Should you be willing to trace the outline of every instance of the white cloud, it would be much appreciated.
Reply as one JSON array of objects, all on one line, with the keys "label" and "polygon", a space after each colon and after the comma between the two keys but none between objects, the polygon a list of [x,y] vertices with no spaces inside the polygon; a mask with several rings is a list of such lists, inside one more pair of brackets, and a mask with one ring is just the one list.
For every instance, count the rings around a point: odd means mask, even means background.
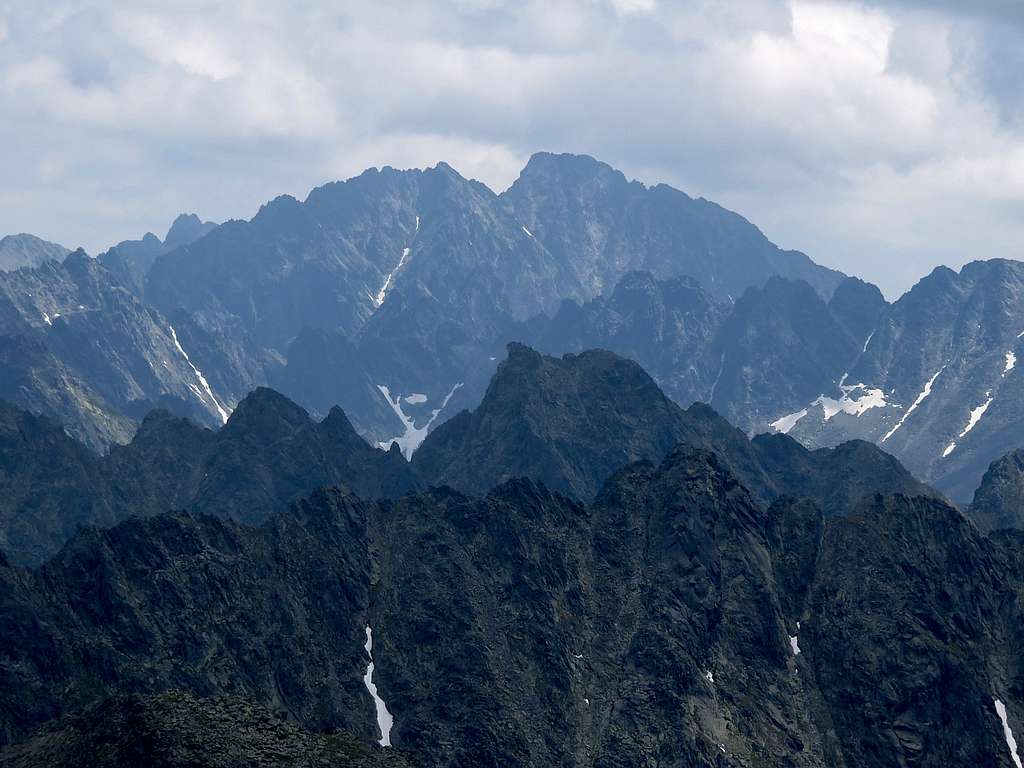
[{"label": "white cloud", "polygon": [[166,64],[172,63],[182,68],[185,72],[218,81],[240,74],[243,70],[240,61],[228,52],[225,45],[217,39],[217,34],[205,24],[190,21],[185,23],[183,28],[176,29],[164,19],[152,14],[127,14],[113,18],[114,31],[155,60]]},{"label": "white cloud", "polygon": [[618,13],[628,15],[628,14],[648,12],[653,11],[657,5],[656,0],[611,0],[613,6]]},{"label": "white cloud", "polygon": [[28,230],[93,250],[149,229],[161,231],[179,210],[196,209],[205,217],[249,216],[263,200],[285,191],[303,198],[310,186],[375,165],[426,166],[442,160],[500,190],[510,183],[532,150],[579,151],[594,154],[649,182],[665,181],[738,209],[783,246],[803,248],[817,259],[878,282],[892,295],[942,260],[955,266],[978,255],[1015,257],[1024,227],[1021,215],[1024,90],[1000,73],[994,52],[1024,48],[1024,28],[1006,24],[1005,12],[964,14],[932,4],[747,0],[743,3],[658,3],[651,0],[440,0],[412,5],[384,0],[351,0],[340,11],[309,0],[253,2],[234,7],[198,0],[167,4],[141,0],[128,12],[112,0],[97,0],[86,7],[49,0],[7,10],[0,21],[0,98],[5,106],[0,122],[0,232]]}]

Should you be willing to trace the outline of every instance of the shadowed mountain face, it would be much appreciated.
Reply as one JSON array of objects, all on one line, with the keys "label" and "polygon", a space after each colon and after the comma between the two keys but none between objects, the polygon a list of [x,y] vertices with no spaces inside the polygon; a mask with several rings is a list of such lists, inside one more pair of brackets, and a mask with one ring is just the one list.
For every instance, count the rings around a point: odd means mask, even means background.
[{"label": "shadowed mountain face", "polygon": [[471,492],[482,492],[512,477],[527,476],[540,480],[552,488],[589,500],[612,472],[627,463],[644,458],[658,461],[677,443],[682,431],[682,413],[639,366],[607,352],[595,351],[559,359],[544,356],[522,345],[510,344],[508,357],[492,380],[482,404],[474,411],[460,413],[433,432],[412,459],[415,470],[433,482],[447,484]]},{"label": "shadowed mountain face", "polygon": [[[0,621],[6,641],[0,667],[3,690],[33,693],[0,700],[0,735],[20,743],[36,725],[126,691],[149,695],[177,689],[201,696],[229,694],[287,714],[305,729],[342,728],[369,742],[380,738],[381,727],[364,680],[370,659],[364,647],[365,629],[371,627],[374,689],[394,719],[388,740],[422,766],[543,765],[929,766],[1011,764],[995,700],[1018,729],[1024,709],[1014,671],[1020,665],[1020,548],[1010,540],[989,541],[953,508],[926,497],[869,496],[845,516],[824,517],[814,502],[783,497],[767,508],[711,452],[680,446],[659,465],[641,461],[616,472],[587,507],[550,492],[533,481],[515,479],[476,499],[442,488],[366,505],[346,493],[321,492],[254,529],[214,518],[175,514],[128,521],[109,531],[84,530],[56,557],[35,572],[0,565]],[[1,757],[38,753],[47,736],[82,721],[64,718]],[[198,708],[199,734],[224,716],[215,702]],[[161,736],[173,748],[193,727],[171,720]],[[110,733],[95,738],[117,742],[115,708]]]},{"label": "shadowed mountain face", "polygon": [[172,509],[185,509],[257,524],[292,501],[324,485],[345,485],[366,498],[402,493],[418,485],[401,454],[373,449],[360,438],[339,408],[334,408],[322,422],[313,422],[304,410],[272,390],[258,389],[242,401],[224,427],[214,432],[161,410],[150,413],[129,445],[115,447],[107,457],[98,456],[68,437],[57,425],[7,406],[0,406],[0,473],[5,491],[0,506],[0,548],[15,562],[40,562],[58,549],[82,525],[111,525],[131,515],[149,516]]},{"label": "shadowed mountain face", "polygon": [[[9,737],[41,720],[92,702],[104,694],[185,688],[199,694],[234,693],[282,710],[311,727],[320,728],[347,722],[357,734],[372,735],[373,708],[363,686],[363,628],[370,595],[365,506],[344,492],[318,494],[256,530],[207,516],[193,517],[180,513],[127,521],[110,530],[84,529],[48,564],[36,572],[9,570],[4,573],[4,626],[13,627],[9,638],[19,649],[0,673],[5,690],[36,690],[33,702],[14,703],[4,714],[1,730]],[[77,626],[78,640],[66,633]],[[31,626],[18,622],[31,616]]]},{"label": "shadowed mountain face", "polygon": [[370,747],[350,735],[339,732],[327,734],[308,731],[268,709],[236,697],[201,698],[180,691],[148,696],[135,695],[112,698],[52,723],[28,741],[4,753],[4,764],[13,768],[82,768],[85,764],[99,768],[133,768],[142,764],[152,768],[193,768],[198,765],[216,765],[225,768],[250,768],[255,765],[301,768],[407,768],[411,764],[394,751]]}]

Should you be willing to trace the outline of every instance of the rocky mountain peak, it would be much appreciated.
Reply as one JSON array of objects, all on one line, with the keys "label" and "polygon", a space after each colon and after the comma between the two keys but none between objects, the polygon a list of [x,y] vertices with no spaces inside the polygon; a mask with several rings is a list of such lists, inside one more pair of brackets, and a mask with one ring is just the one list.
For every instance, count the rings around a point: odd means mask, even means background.
[{"label": "rocky mountain peak", "polygon": [[290,434],[296,429],[310,423],[310,417],[306,410],[275,390],[268,387],[258,387],[239,402],[225,425],[225,429],[232,431],[255,430],[268,434],[280,432],[284,436]]},{"label": "rocky mountain peak", "polygon": [[974,495],[973,500],[969,508],[969,514],[982,531],[991,531],[1009,529],[1024,529],[1024,450],[1018,448],[991,463]]},{"label": "rocky mountain peak", "polygon": [[61,245],[50,242],[31,234],[22,233],[0,237],[0,271],[9,271],[27,267],[37,267],[48,261],[61,261],[70,252]]},{"label": "rocky mountain peak", "polygon": [[204,222],[194,213],[182,213],[177,216],[169,228],[163,241],[164,247],[168,250],[192,243],[205,235],[217,226],[214,222]]},{"label": "rocky mountain peak", "polygon": [[628,183],[624,175],[609,165],[585,154],[538,152],[531,156],[514,184],[528,185],[533,183],[554,184],[561,186],[574,186],[590,183],[598,183],[615,185]]},{"label": "rocky mountain peak", "polygon": [[652,379],[636,363],[598,349],[556,358],[544,356],[521,344],[509,344],[509,358],[500,365],[476,411],[462,413],[434,430],[413,457],[413,466],[432,482],[447,483],[462,490],[481,492],[511,477],[528,476],[541,480],[551,488],[585,499],[592,498],[605,478],[624,463],[643,458],[658,460],[673,446],[681,410],[664,396]]}]

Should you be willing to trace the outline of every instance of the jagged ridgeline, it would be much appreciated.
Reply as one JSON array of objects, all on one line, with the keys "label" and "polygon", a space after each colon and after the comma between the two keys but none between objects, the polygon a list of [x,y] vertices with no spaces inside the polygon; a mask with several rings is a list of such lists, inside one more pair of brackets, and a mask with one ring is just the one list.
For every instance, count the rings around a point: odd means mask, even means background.
[{"label": "jagged ridgeline", "polygon": [[[477,406],[429,433],[411,460],[365,443],[339,408],[319,421],[283,396],[263,388],[246,397],[217,431],[159,411],[148,416],[132,443],[100,457],[48,421],[7,406],[0,438],[6,554],[0,561],[0,764],[21,766],[133,765],[702,766],[1014,766],[1024,715],[1021,680],[1024,565],[1019,531],[986,532],[877,447],[863,440],[811,451],[784,433],[748,437],[705,405],[679,408],[638,364],[602,350],[552,357],[512,344]],[[1004,520],[1021,472],[1010,456],[991,470],[969,513],[980,521]]]},{"label": "jagged ridgeline", "polygon": [[480,403],[508,341],[522,341],[550,355],[601,347],[639,361],[671,399],[682,406],[705,401],[744,432],[786,432],[813,449],[860,438],[881,445],[921,478],[965,505],[991,462],[1023,445],[1024,381],[1016,364],[1024,328],[1024,272],[1017,261],[971,262],[958,273],[940,267],[892,304],[873,286],[776,246],[742,216],[664,185],[646,186],[587,156],[540,153],[531,158],[512,187],[498,194],[443,163],[424,170],[377,169],[314,189],[301,201],[285,195],[265,204],[252,219],[213,224],[193,214],[179,216],[162,239],[152,233],[114,246],[94,259],[25,234],[0,239],[0,396],[21,409],[59,421],[71,435],[99,453],[129,442],[147,413],[157,407],[214,429],[255,387],[271,386],[321,420],[339,404],[358,433],[373,445],[397,444],[408,459],[433,427]]}]

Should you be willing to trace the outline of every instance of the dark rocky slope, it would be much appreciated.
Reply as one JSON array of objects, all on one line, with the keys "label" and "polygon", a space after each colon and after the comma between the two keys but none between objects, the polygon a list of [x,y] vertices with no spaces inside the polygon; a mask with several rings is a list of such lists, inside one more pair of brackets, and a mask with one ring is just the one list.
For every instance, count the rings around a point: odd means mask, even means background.
[{"label": "dark rocky slope", "polygon": [[24,695],[3,701],[0,730],[5,742],[30,731],[37,724],[112,694],[185,689],[200,695],[229,694],[247,697],[314,728],[342,726],[370,740],[376,735],[373,707],[361,680],[365,670],[364,631],[370,599],[370,562],[367,557],[366,506],[345,492],[321,492],[256,530],[207,516],[193,517],[180,513],[127,521],[109,530],[84,529],[52,560],[35,572],[4,566],[2,578],[4,643],[0,688]]},{"label": "dark rocky slope", "polygon": [[897,497],[867,499],[853,515],[828,521],[821,541],[816,576],[803,611],[800,630],[801,656],[832,716],[838,744],[847,766],[920,765],[1010,765],[1009,753],[993,703],[998,698],[1011,711],[1011,723],[1020,723],[1020,693],[1006,673],[1019,665],[1019,646],[1006,648],[1006,638],[1019,631],[1020,603],[1012,585],[1019,576],[1005,558],[956,510],[932,499]]},{"label": "dark rocky slope", "polygon": [[47,725],[27,742],[0,751],[0,763],[11,768],[135,768],[143,764],[148,768],[305,768],[405,768],[411,764],[397,752],[373,747],[343,732],[319,733],[306,730],[279,715],[244,699],[228,697],[200,698],[188,693],[170,691],[164,694],[123,696],[109,699]]},{"label": "dark rocky slope", "polygon": [[712,766],[885,766],[1012,765],[994,700],[1006,705],[1010,727],[1021,730],[1021,569],[1018,546],[987,539],[956,510],[935,499],[899,495],[869,497],[851,513],[826,518],[814,503],[784,497],[765,508],[711,452],[680,446],[658,466],[642,461],[616,472],[588,507],[551,493],[533,481],[515,479],[476,499],[443,488],[367,505],[344,493],[321,493],[255,529],[210,518],[176,514],[125,522],[108,532],[86,530],[40,570],[0,567],[0,623],[7,641],[0,656],[0,688],[19,694],[0,701],[3,738],[20,742],[38,725],[112,695],[183,689],[200,696],[229,694],[289,715],[303,728],[343,728],[368,741],[380,736],[364,675],[363,630],[373,626],[374,682],[395,719],[390,741],[423,765]]}]

